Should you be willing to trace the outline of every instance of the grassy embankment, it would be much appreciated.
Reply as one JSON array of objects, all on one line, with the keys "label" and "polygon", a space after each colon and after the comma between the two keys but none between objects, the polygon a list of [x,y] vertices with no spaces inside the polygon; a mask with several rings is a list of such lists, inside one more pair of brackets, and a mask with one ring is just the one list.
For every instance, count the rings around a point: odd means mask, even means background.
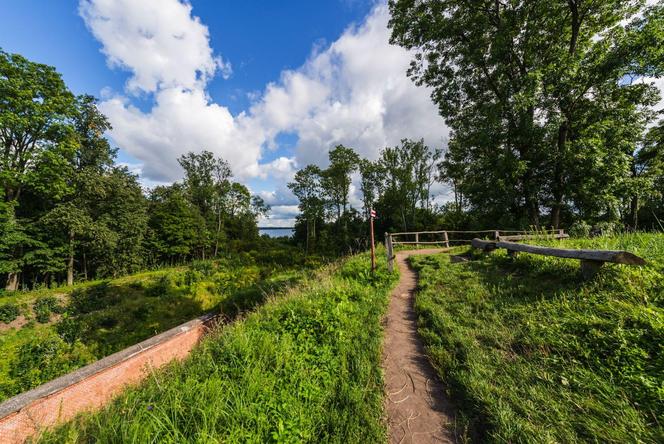
[{"label": "grassy embankment", "polygon": [[305,275],[304,259],[300,260],[290,252],[285,267],[274,262],[282,261],[279,250],[270,252],[238,254],[232,258],[201,262],[187,266],[137,274],[113,280],[90,282],[71,287],[31,292],[6,293],[0,297],[0,401],[27,390],[208,312],[220,312],[229,318],[262,302],[269,293],[293,284]]},{"label": "grassy embankment", "polygon": [[420,289],[416,302],[420,333],[424,338],[429,355],[465,419],[470,432],[482,442],[664,442],[664,234],[634,234],[605,238],[536,242],[573,248],[624,249],[648,260],[646,267],[605,265],[593,280],[583,281],[579,275],[579,261],[523,254],[513,261],[502,250],[472,262],[451,264],[448,255],[412,258],[412,262],[420,272]]},{"label": "grassy embankment", "polygon": [[368,273],[369,256],[365,254],[349,259],[303,282],[296,288],[264,305],[243,319],[220,328],[204,340],[184,362],[172,364],[138,387],[128,390],[112,404],[97,414],[83,416],[42,437],[43,442],[285,442],[381,442],[386,438],[382,417],[383,388],[380,366],[382,334],[381,319],[387,305],[389,292],[396,279],[396,274],[388,275],[382,258],[376,278]]}]

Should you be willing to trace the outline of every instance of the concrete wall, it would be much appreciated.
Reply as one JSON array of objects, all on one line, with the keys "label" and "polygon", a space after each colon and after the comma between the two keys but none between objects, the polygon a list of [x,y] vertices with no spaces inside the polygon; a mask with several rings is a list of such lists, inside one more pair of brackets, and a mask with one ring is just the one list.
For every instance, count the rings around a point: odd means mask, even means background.
[{"label": "concrete wall", "polygon": [[173,360],[185,358],[214,322],[214,316],[207,315],[188,322],[142,342],[8,400],[0,404],[0,444],[22,443],[29,437],[38,433],[43,429],[68,420],[82,412],[97,409],[103,406],[120,393],[127,385],[138,383],[155,369]]}]

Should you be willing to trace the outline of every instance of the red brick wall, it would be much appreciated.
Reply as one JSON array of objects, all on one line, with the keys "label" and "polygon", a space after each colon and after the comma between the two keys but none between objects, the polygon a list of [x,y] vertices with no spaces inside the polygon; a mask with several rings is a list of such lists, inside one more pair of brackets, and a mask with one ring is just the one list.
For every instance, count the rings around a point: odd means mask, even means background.
[{"label": "red brick wall", "polygon": [[208,329],[211,318],[202,318],[190,322],[106,358],[49,383],[11,399],[0,405],[0,411],[12,402],[16,405],[11,412],[0,418],[0,444],[22,443],[29,437],[38,433],[45,428],[71,419],[79,413],[100,408],[121,392],[126,385],[137,383],[150,374],[151,370],[159,367],[173,360],[185,358]]}]

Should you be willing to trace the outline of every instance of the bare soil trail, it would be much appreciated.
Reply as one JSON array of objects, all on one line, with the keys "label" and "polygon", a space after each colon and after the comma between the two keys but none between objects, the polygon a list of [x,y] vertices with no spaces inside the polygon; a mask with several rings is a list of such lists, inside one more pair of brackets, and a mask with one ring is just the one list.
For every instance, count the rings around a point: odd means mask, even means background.
[{"label": "bare soil trail", "polygon": [[406,262],[409,256],[417,254],[432,254],[447,251],[444,249],[422,249],[396,252],[396,260],[400,273],[400,282],[392,293],[386,321],[383,357],[383,367],[385,371],[386,409],[388,416],[389,442],[402,444],[439,443],[456,443],[453,431],[454,417],[451,405],[434,370],[425,354],[423,345],[417,333],[417,319],[414,309],[414,298],[417,282],[417,275]]}]

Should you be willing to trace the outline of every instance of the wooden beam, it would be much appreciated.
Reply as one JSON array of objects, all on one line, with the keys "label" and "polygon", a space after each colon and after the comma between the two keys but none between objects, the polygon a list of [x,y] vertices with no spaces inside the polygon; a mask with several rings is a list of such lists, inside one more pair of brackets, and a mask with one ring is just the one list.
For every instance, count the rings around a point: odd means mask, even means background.
[{"label": "wooden beam", "polygon": [[581,273],[584,279],[589,279],[593,277],[597,273],[604,263],[604,262],[600,261],[588,260],[581,260],[581,264],[580,269],[581,269]]},{"label": "wooden beam", "polygon": [[394,268],[393,242],[392,235],[388,233],[385,234],[386,245],[387,263],[389,272],[392,273]]},{"label": "wooden beam", "polygon": [[509,250],[541,255],[582,260],[591,261],[608,262],[629,265],[646,265],[645,260],[627,251],[615,250],[582,250],[555,248],[530,245],[504,241],[495,242],[495,248],[503,248]]},{"label": "wooden beam", "polygon": [[505,241],[527,240],[532,239],[564,239],[569,238],[569,235],[564,233],[556,233],[554,234],[546,234],[524,235],[516,235],[500,236],[498,240]]},{"label": "wooden beam", "polygon": [[490,252],[496,249],[496,241],[487,241],[476,238],[471,240],[471,246],[474,248],[479,249],[485,252]]}]

